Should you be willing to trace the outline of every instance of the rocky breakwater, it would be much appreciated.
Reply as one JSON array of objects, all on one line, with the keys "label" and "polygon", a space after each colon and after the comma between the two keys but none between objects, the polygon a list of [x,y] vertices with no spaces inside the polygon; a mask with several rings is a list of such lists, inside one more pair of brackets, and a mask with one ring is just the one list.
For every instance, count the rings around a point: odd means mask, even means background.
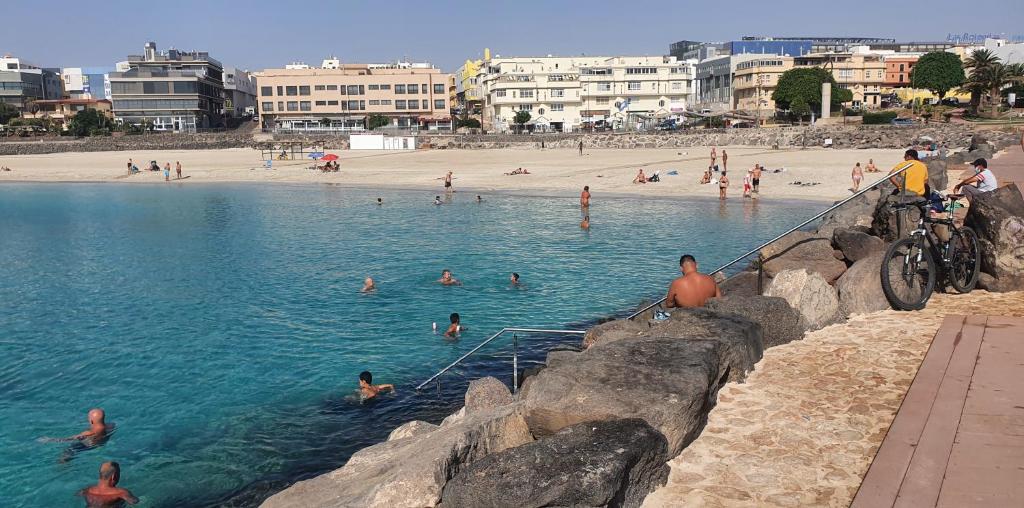
[{"label": "rocky breakwater", "polygon": [[1024,200],[1017,185],[1013,183],[989,193],[977,195],[972,201],[965,220],[965,225],[970,226],[977,234],[981,256],[979,286],[990,291],[1004,292],[1024,290]]},{"label": "rocky breakwater", "polygon": [[0,155],[21,155],[76,152],[129,151],[156,150],[190,150],[244,148],[252,147],[254,143],[250,132],[239,132],[208,133],[196,134],[178,134],[170,133],[116,136],[101,136],[77,139],[71,138],[42,138],[31,141],[0,141]]}]

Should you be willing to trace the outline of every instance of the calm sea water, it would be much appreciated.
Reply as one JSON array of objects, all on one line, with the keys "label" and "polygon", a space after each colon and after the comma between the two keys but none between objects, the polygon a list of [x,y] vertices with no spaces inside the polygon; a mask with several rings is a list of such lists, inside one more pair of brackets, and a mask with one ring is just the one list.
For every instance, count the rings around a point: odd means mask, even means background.
[{"label": "calm sea water", "polygon": [[[354,450],[381,440],[399,423],[415,418],[437,421],[460,406],[461,389],[467,378],[488,374],[510,378],[509,341],[499,341],[428,393],[418,394],[411,388],[503,326],[578,326],[633,307],[643,298],[660,295],[676,272],[680,253],[695,252],[705,268],[716,266],[811,213],[821,204],[728,201],[605,198],[595,192],[591,231],[580,231],[576,195],[563,198],[487,195],[480,205],[468,195],[457,195],[449,205],[432,206],[433,193],[356,191],[330,186],[242,185],[24,185],[0,185],[0,478],[0,488],[7,506],[76,506],[83,503],[73,493],[94,481],[100,462],[117,459],[122,465],[122,484],[141,497],[145,506],[253,505],[290,482],[341,466]],[[37,442],[41,436],[68,436],[87,428],[86,411],[99,405],[119,428],[106,445],[60,461],[65,445]],[[372,370],[376,382],[395,383],[398,393],[365,405],[352,398],[361,370]],[[521,341],[529,362],[541,360],[545,349],[578,342],[578,338],[537,337]],[[447,341],[432,332],[433,321],[443,330],[450,312],[459,312],[468,330],[459,341]],[[450,268],[465,285],[445,288],[435,283],[443,268]],[[359,294],[363,277],[373,275],[381,289],[375,294]],[[524,288],[509,287],[511,271],[520,272]]]}]

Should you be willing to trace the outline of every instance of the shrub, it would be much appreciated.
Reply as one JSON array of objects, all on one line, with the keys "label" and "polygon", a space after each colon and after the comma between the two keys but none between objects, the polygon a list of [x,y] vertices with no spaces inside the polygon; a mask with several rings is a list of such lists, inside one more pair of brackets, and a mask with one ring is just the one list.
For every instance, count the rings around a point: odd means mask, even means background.
[{"label": "shrub", "polygon": [[893,111],[884,111],[876,113],[868,112],[863,113],[863,124],[888,124],[897,117],[897,112]]}]

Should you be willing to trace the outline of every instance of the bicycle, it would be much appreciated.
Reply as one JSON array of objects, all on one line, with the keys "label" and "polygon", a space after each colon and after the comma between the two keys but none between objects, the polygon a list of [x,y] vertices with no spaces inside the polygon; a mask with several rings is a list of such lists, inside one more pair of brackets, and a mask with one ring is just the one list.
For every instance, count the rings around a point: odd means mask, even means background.
[{"label": "bicycle", "polygon": [[[910,232],[908,237],[895,241],[886,251],[880,270],[882,289],[889,303],[897,310],[919,310],[925,307],[939,280],[946,281],[959,293],[969,293],[977,283],[980,266],[980,260],[977,234],[969,227],[957,227],[953,220],[954,210],[960,206],[956,202],[964,195],[952,194],[942,200],[950,205],[943,207],[943,217],[932,217],[930,213],[932,201],[922,198],[912,202],[897,204],[891,208],[895,211],[905,210],[912,206],[917,207],[921,212],[916,229]],[[944,292],[945,286],[941,285],[939,290]],[[945,241],[939,236],[946,236]],[[937,233],[944,230],[946,234]],[[936,259],[941,261],[938,265]]]}]

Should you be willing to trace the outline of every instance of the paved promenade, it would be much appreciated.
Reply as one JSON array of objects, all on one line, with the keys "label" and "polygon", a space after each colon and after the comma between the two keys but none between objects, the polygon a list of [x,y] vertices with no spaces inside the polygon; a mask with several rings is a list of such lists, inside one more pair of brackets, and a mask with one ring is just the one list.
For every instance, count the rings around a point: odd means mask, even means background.
[{"label": "paved promenade", "polygon": [[1011,182],[1016,182],[1019,188],[1024,192],[1024,152],[1019,144],[1009,146],[1004,149],[1006,153],[1001,154],[988,163],[998,180],[1000,185],[1008,184]]},{"label": "paved promenade", "polygon": [[935,294],[925,310],[917,312],[886,311],[856,316],[847,322],[810,333],[804,339],[770,349],[744,384],[726,384],[701,436],[671,462],[669,483],[649,496],[643,506],[848,506],[854,497],[942,322],[948,316],[981,315],[1024,316],[1024,293],[991,293],[976,291],[966,295]]}]

